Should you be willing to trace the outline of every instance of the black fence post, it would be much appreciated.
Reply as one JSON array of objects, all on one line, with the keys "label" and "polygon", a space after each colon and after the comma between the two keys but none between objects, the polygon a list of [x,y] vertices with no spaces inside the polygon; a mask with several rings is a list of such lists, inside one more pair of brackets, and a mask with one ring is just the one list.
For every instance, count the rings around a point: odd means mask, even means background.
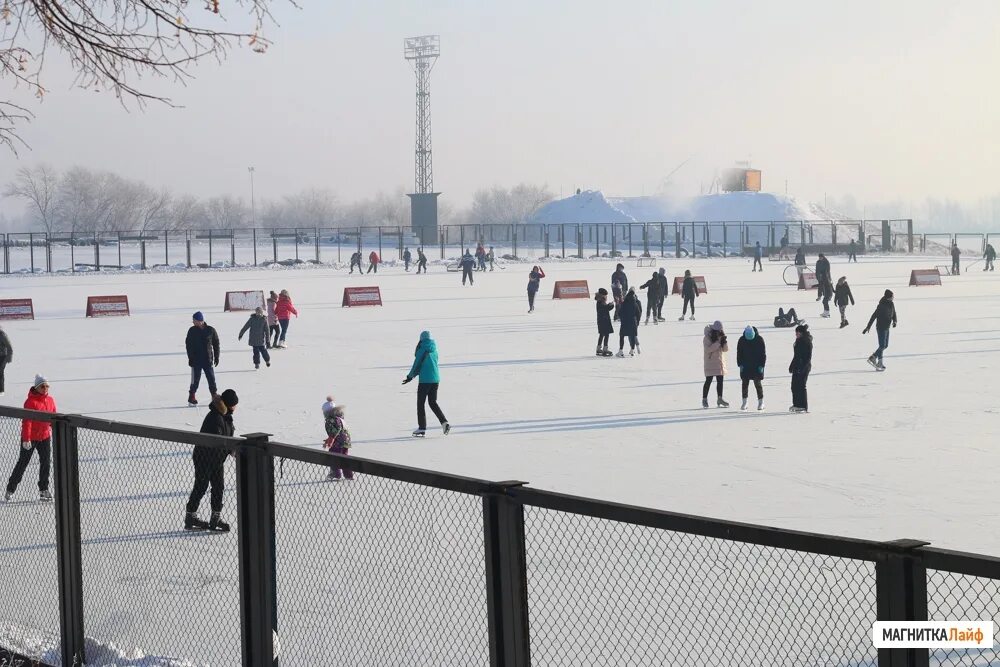
[{"label": "black fence post", "polygon": [[84,620],[79,468],[77,428],[63,419],[53,420],[54,491],[58,569],[60,626],[62,666],[67,667],[78,667],[85,664],[84,647]]},{"label": "black fence post", "polygon": [[[927,621],[927,610],[926,570],[918,549],[930,543],[918,540],[902,539],[884,543],[888,548],[882,559],[876,562],[877,621]],[[929,654],[928,649],[894,648],[890,649],[878,649],[878,667],[929,667]]]},{"label": "black fence post", "polygon": [[243,667],[272,667],[277,664],[274,655],[274,638],[277,633],[274,466],[273,458],[264,450],[270,434],[254,433],[244,435],[248,442],[237,451],[237,483],[238,539],[242,659]]},{"label": "black fence post", "polygon": [[[505,492],[483,495],[484,520],[490,667],[528,667],[530,663],[530,650],[525,543],[524,506]],[[508,489],[524,485],[519,481],[506,481],[497,484]]]}]

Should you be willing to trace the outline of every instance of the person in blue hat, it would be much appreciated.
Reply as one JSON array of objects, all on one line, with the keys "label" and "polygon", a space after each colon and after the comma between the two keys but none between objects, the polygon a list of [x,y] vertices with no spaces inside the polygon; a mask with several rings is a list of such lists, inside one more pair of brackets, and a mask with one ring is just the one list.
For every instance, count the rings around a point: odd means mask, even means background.
[{"label": "person in blue hat", "polygon": [[194,406],[198,404],[196,394],[199,387],[202,373],[204,373],[213,399],[217,397],[217,389],[214,368],[218,365],[220,357],[220,344],[218,335],[215,329],[207,324],[202,311],[196,311],[192,317],[192,325],[189,329],[186,338],[186,348],[189,365],[191,369],[191,380],[189,391],[188,404]]}]

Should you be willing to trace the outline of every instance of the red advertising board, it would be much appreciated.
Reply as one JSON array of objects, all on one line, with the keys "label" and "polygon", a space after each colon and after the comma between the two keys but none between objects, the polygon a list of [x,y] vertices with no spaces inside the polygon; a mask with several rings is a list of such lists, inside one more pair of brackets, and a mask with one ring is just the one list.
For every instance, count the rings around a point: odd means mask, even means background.
[{"label": "red advertising board", "polygon": [[264,308],[265,304],[263,291],[257,290],[255,291],[227,291],[225,296],[224,311],[253,311],[258,307]]},{"label": "red advertising board", "polygon": [[590,298],[590,294],[587,281],[583,280],[578,280],[574,281],[555,281],[552,299]]},{"label": "red advertising board", "polygon": [[[699,293],[700,294],[704,294],[708,291],[704,276],[692,276],[694,280]],[[681,294],[684,278],[685,277],[679,276],[680,277],[675,277],[672,290],[672,294]]]},{"label": "red advertising board", "polygon": [[930,269],[926,270],[912,270],[909,283],[909,286],[919,286],[942,285],[940,272],[936,269]]},{"label": "red advertising board", "polygon": [[800,272],[798,287],[799,290],[809,290],[817,287],[818,283],[815,273],[804,271]]},{"label": "red advertising board", "polygon": [[0,320],[34,320],[33,304],[31,299],[0,299]]},{"label": "red advertising board", "polygon": [[383,306],[380,294],[380,290],[378,286],[372,286],[370,287],[349,287],[345,288],[343,294],[342,307],[367,306]]},{"label": "red advertising board", "polygon": [[130,314],[128,299],[127,295],[114,295],[112,296],[88,296],[86,311],[86,317],[104,317],[129,316]]}]

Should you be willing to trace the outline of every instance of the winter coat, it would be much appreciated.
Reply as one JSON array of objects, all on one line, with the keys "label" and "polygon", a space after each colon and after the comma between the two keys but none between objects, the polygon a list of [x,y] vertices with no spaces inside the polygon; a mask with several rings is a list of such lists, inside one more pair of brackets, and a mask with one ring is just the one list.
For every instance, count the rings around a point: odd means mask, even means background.
[{"label": "winter coat", "polygon": [[288,320],[293,313],[297,317],[298,313],[289,297],[280,296],[275,306],[275,314],[278,320]]},{"label": "winter coat", "polygon": [[789,367],[789,373],[808,373],[811,369],[811,362],[813,347],[813,339],[811,333],[807,332],[802,334],[796,339],[793,349],[793,358]]},{"label": "winter coat", "polygon": [[620,284],[622,289],[622,294],[627,293],[629,285],[627,277],[623,270],[616,270],[611,277],[611,282],[613,286],[616,282]]},{"label": "winter coat", "polygon": [[987,244],[984,257],[989,260],[995,260],[996,256],[996,252],[991,244]]},{"label": "winter coat", "polygon": [[647,298],[652,302],[658,301],[660,295],[661,285],[660,277],[658,273],[654,273],[652,278],[640,286],[640,289],[648,289]]},{"label": "winter coat", "polygon": [[794,260],[794,264],[797,266],[805,266],[806,262],[804,253],[801,248],[796,252]]},{"label": "winter coat", "polygon": [[755,247],[755,257],[760,260],[763,256],[763,247],[758,244]]},{"label": "winter coat", "polygon": [[186,337],[186,345],[189,367],[203,367],[216,366],[220,358],[220,346],[218,334],[214,328],[206,324],[202,327],[191,325]]},{"label": "winter coat", "polygon": [[719,336],[714,340],[712,340],[712,330],[710,326],[706,326],[704,330],[704,337],[703,341],[704,353],[704,373],[706,377],[723,376],[727,375],[727,362],[728,342],[724,333],[719,332]]},{"label": "winter coat", "polygon": [[6,332],[0,329],[0,361],[4,361],[10,364],[13,360],[13,351],[12,346]]},{"label": "winter coat", "polygon": [[259,316],[255,313],[253,313],[240,331],[238,336],[239,340],[249,330],[248,344],[251,346],[266,346],[269,334],[267,319],[264,315]]},{"label": "winter coat", "polygon": [[612,321],[610,313],[614,308],[614,304],[604,303],[598,301],[596,305],[598,331],[599,335],[609,335],[614,333]]},{"label": "winter coat", "polygon": [[[35,442],[45,440],[51,437],[52,427],[50,422],[37,421],[26,419],[22,421],[21,436],[21,442]],[[38,392],[35,388],[30,388],[24,405],[24,409],[53,413],[57,411],[55,401],[51,395]]]},{"label": "winter coat", "polygon": [[745,336],[741,334],[737,347],[737,363],[740,368],[741,379],[763,379],[763,369],[766,364],[766,346],[756,327],[754,327],[755,337],[751,340],[747,340]]},{"label": "winter coat", "polygon": [[325,418],[325,429],[327,434],[331,440],[331,448],[338,448],[349,449],[351,445],[351,438],[350,433],[345,424],[343,418],[331,414]]},{"label": "winter coat", "polygon": [[822,283],[824,277],[829,277],[831,268],[829,260],[824,257],[817,260],[815,269],[815,273],[818,281]]},{"label": "winter coat", "polygon": [[820,294],[823,298],[828,299],[833,298],[834,294],[834,289],[832,283],[828,277],[824,277],[824,278],[819,284],[819,288]]},{"label": "winter coat", "polygon": [[633,292],[632,296],[627,296],[621,306],[619,314],[620,322],[620,329],[619,334],[627,336],[638,336],[638,323],[642,313],[642,308]]},{"label": "winter coat", "polygon": [[897,323],[896,309],[892,300],[884,297],[880,301],[867,324],[866,329],[870,329],[874,321],[877,330],[887,330],[891,325],[895,326]]},{"label": "winter coat", "polygon": [[669,293],[669,283],[668,279],[665,274],[659,274],[660,290],[660,297],[665,299]]},{"label": "winter coat", "polygon": [[374,251],[372,251],[369,256],[369,262],[376,265],[380,263],[380,259],[378,253]]},{"label": "winter coat", "polygon": [[277,300],[269,297],[266,302],[267,310],[267,321],[269,326],[276,326],[277,324],[276,308]]},{"label": "winter coat", "polygon": [[351,263],[361,265],[362,256],[360,252],[356,252],[352,254],[350,259]]},{"label": "winter coat", "polygon": [[470,253],[466,253],[462,258],[460,263],[463,269],[470,269],[474,267],[476,263],[475,259]]},{"label": "winter coat", "polygon": [[[235,436],[235,428],[232,414],[221,399],[213,400],[203,421],[200,433],[231,437]],[[194,446],[192,454],[195,466],[199,468],[203,466],[209,467],[222,465],[229,453],[226,449],[203,446]]]},{"label": "winter coat", "polygon": [[411,254],[409,250],[405,250],[403,254],[403,258],[405,262],[407,262],[411,261]]},{"label": "winter coat", "polygon": [[436,343],[430,336],[429,332],[422,332],[417,346],[415,350],[415,360],[407,376],[409,379],[419,375],[419,383],[440,383],[440,374],[438,364],[438,353]]},{"label": "winter coat", "polygon": [[700,294],[696,282],[692,276],[685,276],[682,287],[682,296],[686,298],[694,298]]},{"label": "winter coat", "polygon": [[953,246],[951,250],[951,255],[953,259],[954,260],[958,260],[960,257],[960,250],[957,246]]},{"label": "winter coat", "polygon": [[418,263],[422,264],[426,264],[427,260],[426,256],[423,252],[418,250]]},{"label": "winter coat", "polygon": [[540,279],[546,277],[542,269],[538,268],[537,270],[532,270],[529,275],[529,281],[527,287],[528,294],[533,294],[538,291],[540,284]]},{"label": "winter coat", "polygon": [[846,281],[837,284],[835,291],[835,304],[838,306],[855,305],[854,298],[849,285]]}]

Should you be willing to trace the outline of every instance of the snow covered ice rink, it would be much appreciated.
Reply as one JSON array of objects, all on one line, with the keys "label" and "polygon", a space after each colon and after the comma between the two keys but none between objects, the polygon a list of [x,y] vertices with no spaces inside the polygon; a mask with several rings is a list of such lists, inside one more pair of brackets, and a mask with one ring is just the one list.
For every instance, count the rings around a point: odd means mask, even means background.
[{"label": "snow covered ice rink", "polygon": [[[269,432],[279,441],[318,447],[324,436],[320,405],[328,393],[346,405],[354,455],[493,480],[522,479],[539,488],[718,518],[879,540],[919,538],[945,548],[1000,555],[1000,536],[987,528],[996,521],[995,473],[1000,456],[988,441],[998,412],[991,383],[1000,356],[1000,275],[975,268],[936,287],[907,287],[910,269],[935,267],[943,258],[864,258],[856,265],[834,256],[832,277],[847,276],[858,304],[847,312],[851,326],[839,331],[837,317],[822,319],[814,291],[798,291],[781,280],[785,263],[770,263],[754,274],[747,259],[656,260],[655,268],[636,268],[634,259],[623,259],[631,284],[640,285],[661,265],[671,279],[687,269],[706,277],[709,292],[697,300],[697,321],[678,322],[680,297],[667,296],[664,324],[640,326],[641,357],[597,358],[594,300],[550,300],[555,280],[587,279],[591,292],[608,285],[616,260],[547,262],[534,314],[528,315],[525,290],[530,263],[476,274],[473,288],[439,265],[421,277],[390,266],[363,277],[328,268],[207,272],[14,276],[0,280],[1,298],[33,298],[36,321],[4,323],[15,349],[15,363],[7,368],[6,404],[20,406],[36,372],[47,375],[60,411],[197,431],[208,399],[203,380],[199,408],[186,407],[188,373],[183,342],[193,311],[202,310],[223,341],[218,386],[238,391],[237,433]],[[192,468],[185,446],[130,454],[92,433],[81,441],[82,498],[141,531],[141,519],[120,506],[133,498],[167,517],[156,522],[177,558],[216,559],[237,578],[235,538],[172,539],[169,526],[180,528]],[[235,338],[248,314],[221,312],[226,290],[289,290],[301,316],[289,326],[289,349],[273,351],[272,367],[254,371],[249,346]],[[439,345],[442,379],[439,401],[454,428],[447,438],[431,423],[427,439],[414,440],[416,384],[401,386],[423,329],[430,330]],[[807,415],[788,414],[793,330],[771,327],[777,306],[792,307],[810,323],[815,345]],[[768,346],[764,411],[740,413],[734,343],[747,322],[758,327]],[[719,318],[732,341],[725,397],[733,407],[701,409],[703,329]],[[26,578],[49,566],[54,596],[55,552],[15,526],[50,518],[52,507],[14,503],[4,524],[25,541],[13,562]],[[183,614],[187,589],[212,587],[214,581],[157,581],[153,569],[115,574],[114,562],[92,563],[102,576],[133,576],[137,607],[167,595]],[[875,333],[860,333],[886,288],[895,292],[900,326],[892,331],[884,373],[876,373],[864,360],[876,348]],[[128,623],[134,646],[157,647],[156,632],[138,617],[103,618],[88,611],[88,637]],[[87,295],[128,294],[132,317],[87,320],[83,316]],[[379,308],[341,308],[343,287],[379,284],[385,306]],[[215,600],[226,642],[238,637],[238,600]],[[54,609],[34,609],[18,621],[29,627],[57,628]],[[194,647],[213,644],[212,629],[185,626]],[[282,572],[278,574],[308,596],[308,571]],[[0,459],[6,473],[17,454],[12,430]],[[17,494],[21,500],[34,494],[34,464]],[[423,601],[413,612],[424,617],[448,602]],[[365,503],[394,501],[390,490],[365,495]],[[155,535],[113,548],[143,551]],[[308,544],[310,536],[278,534],[279,552],[283,538]],[[105,460],[102,470],[87,472],[86,460]],[[429,544],[430,554],[447,554],[447,543]],[[472,561],[451,566],[464,572],[482,565]],[[472,630],[485,632],[485,617],[475,617]],[[462,536],[473,550],[482,533]],[[429,510],[454,505],[427,498]],[[322,504],[326,490],[301,502]],[[303,639],[318,628],[299,622]],[[481,511],[474,501],[465,510],[473,518]],[[232,493],[225,514],[236,519]],[[460,654],[448,664],[470,664]]]}]

